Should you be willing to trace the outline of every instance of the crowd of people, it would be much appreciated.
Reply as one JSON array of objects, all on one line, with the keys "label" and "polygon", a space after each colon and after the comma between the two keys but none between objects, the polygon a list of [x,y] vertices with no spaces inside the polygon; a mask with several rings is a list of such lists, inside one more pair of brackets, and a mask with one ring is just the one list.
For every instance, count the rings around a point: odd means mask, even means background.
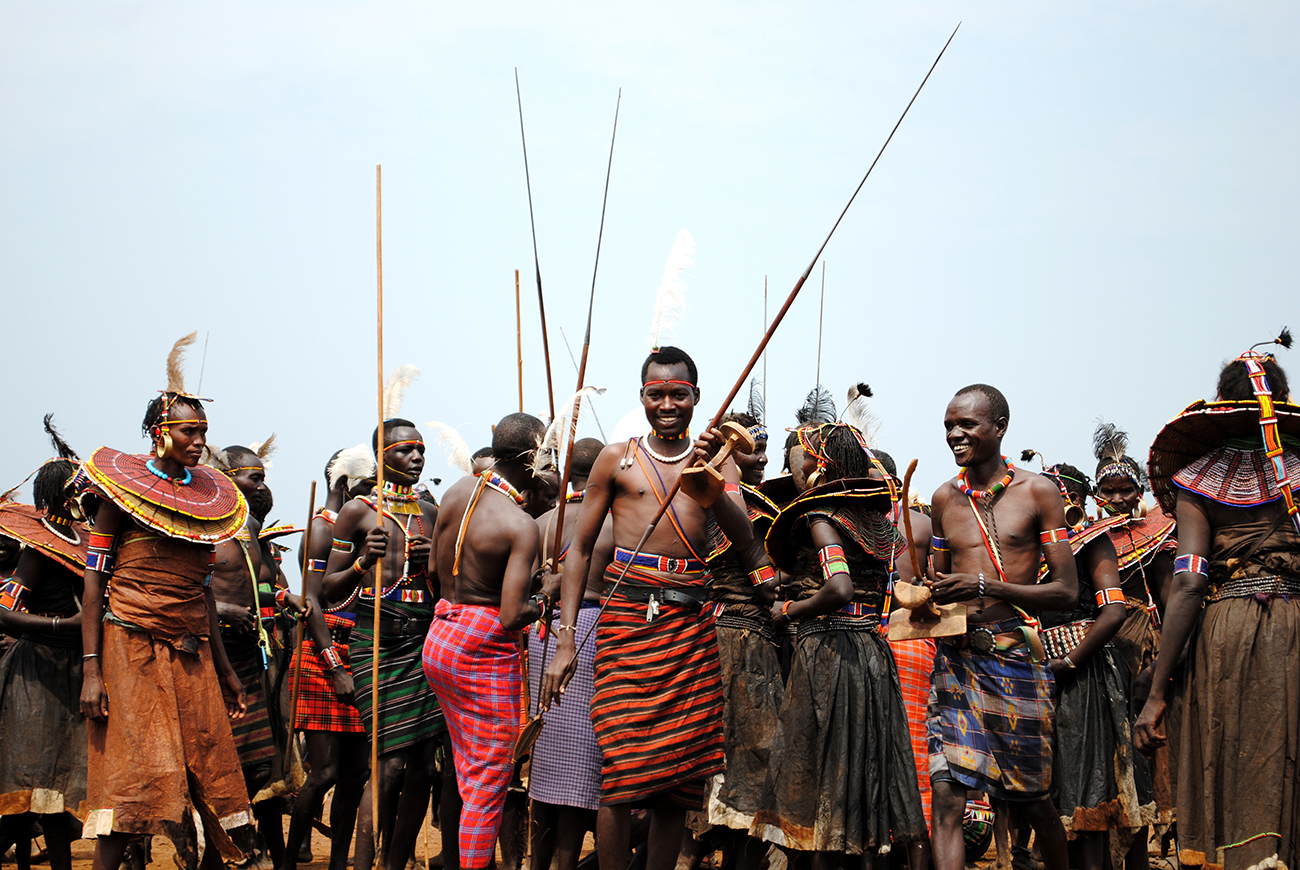
[{"label": "crowd of people", "polygon": [[[854,385],[843,413],[819,384],[795,416],[778,456],[757,398],[691,439],[700,375],[687,352],[655,347],[639,372],[647,433],[621,442],[565,441],[569,422],[508,413],[493,429],[491,447],[455,458],[464,475],[437,502],[423,485],[425,435],[400,413],[401,372],[383,423],[367,443],[337,451],[325,464],[326,499],[307,529],[268,526],[267,442],[218,449],[209,442],[205,399],[185,391],[181,340],[168,358],[168,386],[146,405],[146,456],[101,447],[83,458],[44,420],[57,455],[34,471],[33,505],[0,496],[0,845],[24,863],[39,829],[53,870],[71,870],[71,841],[94,838],[94,870],[147,864],[152,835],[173,840],[179,866],[294,868],[309,855],[312,829],[328,833],[330,870],[406,870],[433,802],[445,868],[577,869],[590,833],[601,870],[696,868],[705,859],[738,870],[885,866],[960,870],[996,842],[999,867],[1140,870],[1152,861],[1235,870],[1296,867],[1300,828],[1295,769],[1300,750],[1300,416],[1275,357],[1251,349],[1222,367],[1215,399],[1190,404],[1158,434],[1145,463],[1115,424],[1097,425],[1093,473],[1032,451],[1003,456],[1012,409],[998,388],[974,383],[953,395],[941,422],[959,473],[925,499],[872,439],[867,384]],[[281,539],[300,534],[301,595],[286,583]]]}]

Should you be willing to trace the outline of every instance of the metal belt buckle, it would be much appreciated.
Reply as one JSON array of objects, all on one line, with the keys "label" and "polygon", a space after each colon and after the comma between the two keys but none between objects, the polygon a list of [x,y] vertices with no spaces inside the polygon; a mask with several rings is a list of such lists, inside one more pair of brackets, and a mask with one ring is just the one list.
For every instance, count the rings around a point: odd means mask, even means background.
[{"label": "metal belt buckle", "polygon": [[993,652],[996,648],[996,638],[994,634],[990,629],[983,627],[979,627],[969,631],[969,642],[971,647],[978,652],[987,654]]},{"label": "metal belt buckle", "polygon": [[647,602],[646,617],[647,624],[651,622],[658,616],[660,608],[659,603],[655,598],[653,593],[651,593]]}]

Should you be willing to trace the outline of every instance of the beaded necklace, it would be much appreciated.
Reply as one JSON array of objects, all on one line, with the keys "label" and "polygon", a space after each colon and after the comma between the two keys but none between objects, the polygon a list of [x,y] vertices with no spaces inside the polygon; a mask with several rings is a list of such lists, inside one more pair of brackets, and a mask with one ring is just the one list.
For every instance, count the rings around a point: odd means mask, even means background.
[{"label": "beaded necklace", "polygon": [[1012,481],[1015,470],[1014,466],[1005,456],[1001,456],[1002,460],[1007,465],[1007,471],[1000,481],[995,483],[987,490],[977,490],[970,487],[967,483],[967,468],[961,469],[956,480],[957,487],[967,496],[977,500],[989,497],[995,496],[1005,489]]},{"label": "beaded necklace", "polygon": [[566,498],[566,502],[571,503],[582,502],[585,494],[585,490],[579,490],[569,494]]},{"label": "beaded necklace", "polygon": [[489,469],[482,473],[481,476],[487,486],[496,490],[508,496],[519,506],[523,506],[525,502],[525,497],[514,488],[506,479]]},{"label": "beaded necklace", "polygon": [[153,474],[163,480],[169,481],[182,486],[190,484],[193,476],[187,467],[184,471],[184,477],[178,480],[171,477],[157,468],[151,458],[145,464],[147,469]]},{"label": "beaded necklace", "polygon": [[689,445],[683,452],[675,456],[667,456],[658,453],[650,447],[647,439],[644,435],[640,440],[641,447],[649,456],[658,461],[667,464],[675,464],[687,458],[693,451],[693,445]]},{"label": "beaded necklace", "polygon": [[[41,524],[49,531],[61,539],[75,546],[80,544],[80,539],[70,520],[66,520],[62,518],[54,516],[41,516]],[[66,534],[54,526],[63,526],[70,535]]]},{"label": "beaded necklace", "polygon": [[387,509],[394,514],[403,514],[410,515],[423,514],[419,504],[419,494],[409,485],[396,484],[386,480],[383,487],[383,500]]},{"label": "beaded necklace", "polygon": [[658,430],[652,429],[654,435],[664,441],[678,441],[689,437],[689,430],[684,430],[680,434],[674,435],[660,433]]}]

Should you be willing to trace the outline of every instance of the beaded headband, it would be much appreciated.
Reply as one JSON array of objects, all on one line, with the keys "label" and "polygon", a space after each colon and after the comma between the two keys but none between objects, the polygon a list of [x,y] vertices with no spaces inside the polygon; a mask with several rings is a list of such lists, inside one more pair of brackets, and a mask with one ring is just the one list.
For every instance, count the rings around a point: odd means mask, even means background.
[{"label": "beaded headband", "polygon": [[661,380],[646,381],[642,385],[642,390],[648,387],[669,384],[686,386],[694,389],[698,389],[697,385],[688,381],[676,379],[665,379]]},{"label": "beaded headband", "polygon": [[1115,461],[1101,468],[1097,473],[1097,479],[1098,485],[1104,479],[1112,477],[1123,477],[1132,481],[1139,490],[1143,489],[1143,484],[1133,466],[1126,462],[1120,461]]},{"label": "beaded headband", "polygon": [[756,442],[769,440],[769,435],[768,430],[763,424],[758,424],[751,427],[747,430]]}]

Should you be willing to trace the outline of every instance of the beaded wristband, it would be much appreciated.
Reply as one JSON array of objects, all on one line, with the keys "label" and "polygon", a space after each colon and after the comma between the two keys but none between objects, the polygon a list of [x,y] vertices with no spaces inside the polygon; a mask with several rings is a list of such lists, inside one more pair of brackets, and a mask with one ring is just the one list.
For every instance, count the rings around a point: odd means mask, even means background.
[{"label": "beaded wristband", "polygon": [[308,568],[309,572],[315,572],[324,573],[327,565],[327,560],[323,559],[310,559],[308,562]]},{"label": "beaded wristband", "polygon": [[330,671],[343,667],[343,663],[337,649],[332,645],[322,649],[318,655],[322,658]]},{"label": "beaded wristband", "polygon": [[828,581],[834,575],[838,573],[848,573],[849,568],[842,545],[830,545],[819,550],[819,559],[824,579]]},{"label": "beaded wristband", "polygon": [[949,548],[948,540],[942,537],[932,536],[931,541],[931,548],[938,552],[948,552]]},{"label": "beaded wristband", "polygon": [[368,573],[368,569],[361,567],[361,559],[358,557],[351,566],[353,571],[360,575],[364,575]]},{"label": "beaded wristband", "polygon": [[785,600],[782,604],[780,611],[780,618],[790,621],[791,619],[788,615],[788,611],[793,602],[789,600]]},{"label": "beaded wristband", "polygon": [[1096,591],[1095,596],[1095,600],[1098,607],[1103,607],[1109,604],[1118,604],[1125,605],[1126,601],[1125,596],[1122,590],[1117,588],[1109,588]]},{"label": "beaded wristband", "polygon": [[724,483],[724,493],[734,493],[739,494],[741,490],[739,484],[729,483]]},{"label": "beaded wristband", "polygon": [[276,605],[282,608],[284,607],[289,590],[285,588],[280,588],[275,593],[274,599]]},{"label": "beaded wristband", "polygon": [[95,571],[105,574],[111,574],[114,561],[114,554],[110,552],[99,550],[90,550],[87,554],[85,564],[87,570]]},{"label": "beaded wristband", "polygon": [[756,587],[773,580],[776,578],[776,571],[772,565],[763,565],[748,573],[752,585]]},{"label": "beaded wristband", "polygon": [[1040,532],[1040,544],[1044,545],[1058,543],[1067,542],[1069,537],[1069,529],[1061,528]]},{"label": "beaded wristband", "polygon": [[1175,558],[1174,563],[1174,574],[1188,572],[1208,576],[1208,562],[1204,557],[1194,554],[1187,554]]}]

